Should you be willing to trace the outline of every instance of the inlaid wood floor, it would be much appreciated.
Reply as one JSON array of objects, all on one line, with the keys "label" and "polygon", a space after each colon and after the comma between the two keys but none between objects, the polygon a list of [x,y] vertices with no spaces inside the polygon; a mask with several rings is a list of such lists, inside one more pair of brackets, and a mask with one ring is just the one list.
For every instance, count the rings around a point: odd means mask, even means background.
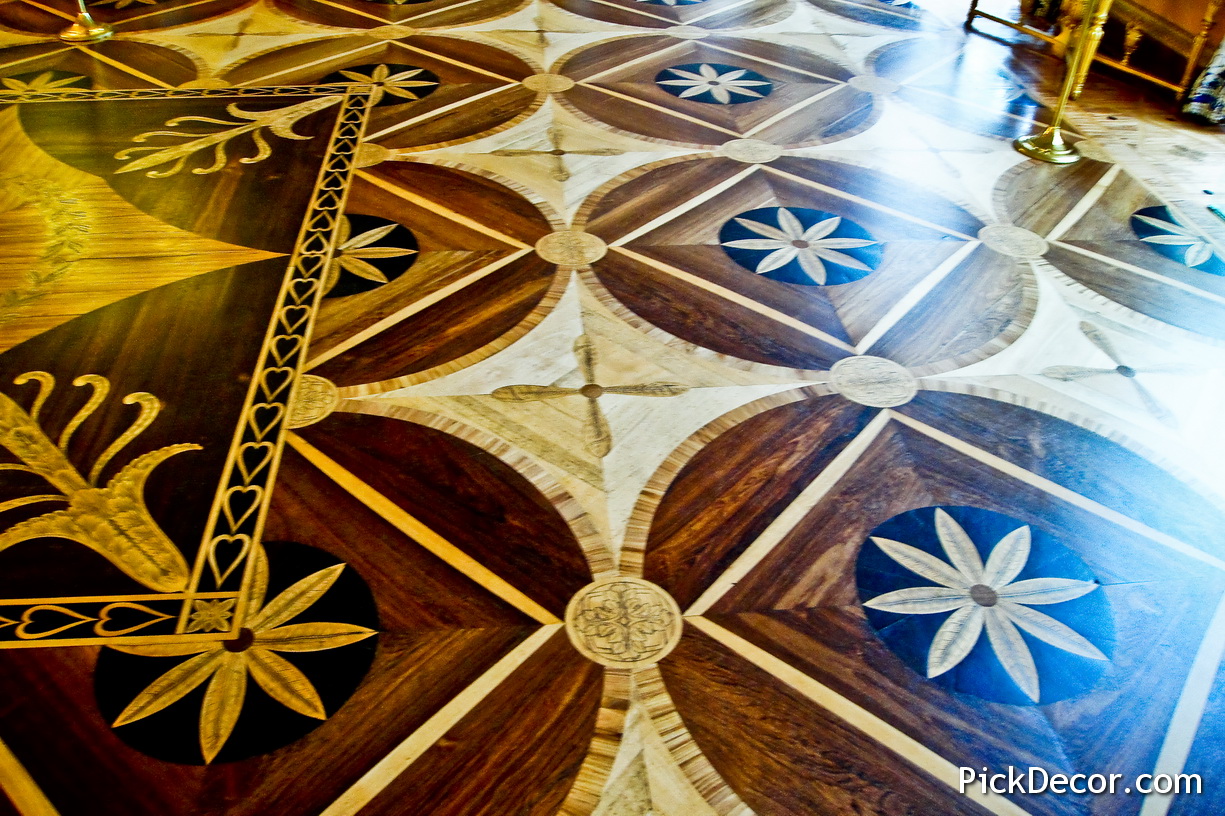
[{"label": "inlaid wood floor", "polygon": [[[1215,814],[1225,813],[1225,372],[1225,224],[1205,208],[1225,195],[1225,134],[1178,123],[1164,106],[1095,73],[1068,126],[1085,159],[1066,168],[1026,160],[1010,144],[1046,123],[1060,63],[986,23],[966,33],[957,0],[103,0],[89,9],[115,36],[74,46],[57,38],[76,13],[69,0],[0,1],[0,791],[0,816],[695,816]],[[1114,792],[986,790],[976,778],[1008,771],[1118,776]]]}]

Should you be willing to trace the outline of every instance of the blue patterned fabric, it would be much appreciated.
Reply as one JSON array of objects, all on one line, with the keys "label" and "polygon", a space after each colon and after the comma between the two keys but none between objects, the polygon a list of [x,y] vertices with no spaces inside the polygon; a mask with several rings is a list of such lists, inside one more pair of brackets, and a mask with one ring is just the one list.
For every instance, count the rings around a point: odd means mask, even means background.
[{"label": "blue patterned fabric", "polygon": [[1215,123],[1225,123],[1225,41],[1216,52],[1212,61],[1192,88],[1184,108],[1185,112],[1203,117]]}]

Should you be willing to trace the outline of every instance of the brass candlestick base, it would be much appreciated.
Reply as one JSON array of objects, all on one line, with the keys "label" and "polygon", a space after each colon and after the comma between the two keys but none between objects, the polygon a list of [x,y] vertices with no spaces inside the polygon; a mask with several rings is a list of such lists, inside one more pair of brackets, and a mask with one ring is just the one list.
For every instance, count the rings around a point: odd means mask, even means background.
[{"label": "brass candlestick base", "polygon": [[63,41],[71,43],[90,43],[104,40],[112,36],[113,30],[111,26],[94,20],[88,12],[81,11],[72,25],[60,32],[59,37]]},{"label": "brass candlestick base", "polygon": [[1064,141],[1060,126],[1049,126],[1039,134],[1014,140],[1014,149],[1031,158],[1050,163],[1062,165],[1073,164],[1080,160],[1081,156],[1074,146]]}]

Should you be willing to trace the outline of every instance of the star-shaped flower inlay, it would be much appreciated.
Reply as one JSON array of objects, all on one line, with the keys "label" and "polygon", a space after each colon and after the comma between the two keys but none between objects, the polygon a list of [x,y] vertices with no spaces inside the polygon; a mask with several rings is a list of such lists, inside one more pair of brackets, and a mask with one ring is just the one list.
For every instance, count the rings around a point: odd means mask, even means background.
[{"label": "star-shaped flower inlay", "polygon": [[720,243],[735,262],[755,273],[779,281],[809,285],[829,285],[850,282],[870,274],[880,262],[880,245],[862,227],[831,213],[805,208],[773,207],[748,211],[730,220],[720,231]]},{"label": "star-shaped flower inlay", "polygon": [[1177,418],[1135,377],[1142,373],[1163,373],[1172,374],[1192,372],[1194,368],[1187,365],[1176,364],[1157,366],[1134,367],[1126,364],[1124,359],[1104,332],[1094,324],[1084,321],[1078,326],[1088,340],[1116,364],[1114,368],[1062,365],[1050,366],[1043,369],[1041,375],[1048,378],[1071,382],[1094,377],[1115,375],[1124,378],[1130,382],[1148,412],[1165,423],[1177,425]]},{"label": "star-shaped flower inlay", "polygon": [[[399,228],[403,234],[408,231],[393,221],[353,235],[353,223],[350,216],[342,216],[337,232],[335,252],[324,278],[324,291],[335,296],[341,294],[351,294],[371,288],[369,284],[359,287],[347,287],[354,291],[334,292],[341,279],[341,273],[346,272],[377,285],[387,284],[391,279],[385,272],[369,261],[411,256],[417,255],[417,246],[376,246]],[[357,216],[367,223],[374,217],[366,216]],[[412,260],[404,263],[404,270],[412,265]],[[411,238],[411,233],[407,236],[402,234],[401,238]]]},{"label": "star-shaped flower inlay", "polygon": [[[199,721],[200,746],[205,762],[211,762],[226,743],[234,729],[246,696],[249,677],[276,702],[304,716],[321,720],[329,716],[311,680],[293,664],[276,653],[315,652],[338,648],[371,637],[376,631],[358,625],[326,622],[289,623],[306,611],[330,589],[346,566],[342,563],[318,571],[294,583],[265,605],[262,601],[268,586],[267,560],[261,549],[256,553],[250,603],[252,611],[239,638],[223,641],[111,646],[121,652],[150,657],[193,656],[158,677],[129,704],[112,724],[117,727],[144,719],[172,705],[208,681]],[[194,610],[210,623],[229,618],[229,609],[223,610],[215,605],[202,609],[198,601]]]},{"label": "star-shaped flower inlay", "polygon": [[[88,87],[90,83],[85,76],[52,71],[45,71],[27,80],[23,80],[17,77],[10,77],[0,78],[0,84],[5,89],[19,92],[38,91],[45,91],[71,87],[75,89],[82,89]],[[81,81],[85,81],[85,85],[78,85]]]},{"label": "star-shaped flower inlay", "polygon": [[500,387],[491,393],[495,398],[509,402],[523,402],[579,396],[587,400],[587,421],[584,426],[585,446],[592,455],[602,458],[611,451],[613,443],[612,433],[598,400],[605,394],[615,394],[648,397],[668,397],[677,396],[688,391],[688,386],[665,382],[654,382],[634,385],[606,386],[598,384],[596,378],[596,348],[586,335],[582,335],[574,342],[574,351],[585,383],[580,389],[558,386],[516,385]]},{"label": "star-shaped flower inlay", "polygon": [[185,633],[201,631],[224,631],[228,630],[234,607],[236,603],[235,599],[222,599],[218,600],[195,600]]},{"label": "star-shaped flower inlay", "polygon": [[1131,216],[1131,226],[1138,238],[1159,253],[1191,268],[1217,275],[1225,275],[1225,263],[1216,254],[1211,244],[1200,234],[1181,223],[1166,206],[1142,208]]},{"label": "star-shaped flower inlay", "polygon": [[691,99],[698,102],[727,105],[753,101],[769,95],[773,90],[773,82],[753,71],[726,64],[697,63],[670,67],[658,73],[654,81],[668,92],[683,99]]},{"label": "star-shaped flower inlay", "polygon": [[934,511],[937,535],[948,563],[912,545],[874,536],[870,539],[891,559],[913,573],[933,582],[933,586],[907,587],[863,601],[867,608],[902,614],[922,615],[953,612],[936,632],[927,657],[927,676],[932,679],[956,667],[971,653],[985,628],[990,645],[1001,666],[1026,696],[1036,703],[1040,698],[1040,682],[1034,658],[1020,631],[1067,652],[1096,660],[1109,660],[1097,647],[1066,624],[1030,607],[1067,602],[1099,589],[1097,582],[1053,577],[1016,580],[1030,559],[1031,529],[1024,525],[1007,534],[992,548],[985,564],[969,535],[948,513],[938,508]]},{"label": "star-shaped flower inlay", "polygon": [[434,92],[439,86],[439,78],[429,70],[415,66],[379,64],[362,66],[341,70],[323,79],[322,83],[343,82],[366,84],[371,87],[371,105],[402,104],[420,99]]}]

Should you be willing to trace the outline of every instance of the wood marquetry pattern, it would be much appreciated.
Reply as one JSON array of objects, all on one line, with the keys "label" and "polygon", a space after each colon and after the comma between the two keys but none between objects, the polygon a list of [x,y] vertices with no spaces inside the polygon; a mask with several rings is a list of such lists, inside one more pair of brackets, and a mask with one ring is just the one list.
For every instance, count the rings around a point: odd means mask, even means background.
[{"label": "wood marquetry pattern", "polygon": [[[1064,125],[1084,159],[1060,168],[1022,159],[1010,142],[1044,126],[1063,60],[964,26],[964,2],[937,0],[89,0],[89,13],[115,31],[100,42],[68,44],[58,36],[79,12],[73,0],[0,2],[0,700],[0,814],[7,816],[928,816],[1215,816],[1222,808],[1225,720],[1225,443],[1221,443],[1225,231],[1203,206],[1224,189],[1222,136],[1188,126],[1094,71]],[[1018,793],[961,786],[962,767],[1004,773],[1009,766],[1066,774],[1200,774],[1203,795]]]}]

